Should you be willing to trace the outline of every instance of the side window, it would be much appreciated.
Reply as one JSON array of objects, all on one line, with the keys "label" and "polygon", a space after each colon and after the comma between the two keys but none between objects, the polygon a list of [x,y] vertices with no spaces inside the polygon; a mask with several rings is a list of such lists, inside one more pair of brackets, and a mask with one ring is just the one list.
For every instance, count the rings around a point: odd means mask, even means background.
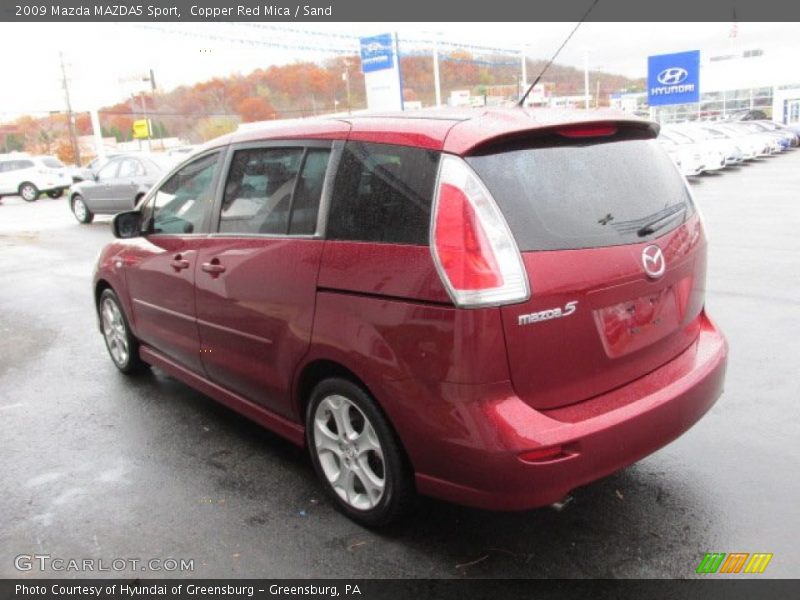
[{"label": "side window", "polygon": [[97,181],[107,181],[116,178],[118,169],[120,165],[120,161],[110,161],[99,170],[96,175]]},{"label": "side window", "polygon": [[437,152],[402,146],[356,142],[347,142],[336,177],[326,236],[331,239],[421,245],[428,245],[431,207],[439,156]]},{"label": "side window", "polygon": [[155,234],[189,234],[201,231],[213,204],[215,175],[219,161],[219,153],[213,153],[193,161],[176,172],[157,190],[148,204],[143,220],[150,224],[149,231]]},{"label": "side window", "polygon": [[26,160],[20,160],[19,162],[18,160],[16,165],[18,170],[29,169],[34,167],[35,166],[33,162],[34,161]]},{"label": "side window", "polygon": [[223,233],[258,234],[287,234],[292,203],[292,199],[303,154],[303,148],[261,148],[236,151],[231,162],[220,214],[219,231]]},{"label": "side window", "polygon": [[299,181],[297,185],[291,212],[290,234],[301,235],[311,235],[315,233],[321,195],[331,150],[310,148],[307,152]]},{"label": "side window", "polygon": [[120,162],[119,170],[117,176],[119,178],[127,178],[140,176],[146,174],[140,160],[128,158],[130,159],[125,159]]}]

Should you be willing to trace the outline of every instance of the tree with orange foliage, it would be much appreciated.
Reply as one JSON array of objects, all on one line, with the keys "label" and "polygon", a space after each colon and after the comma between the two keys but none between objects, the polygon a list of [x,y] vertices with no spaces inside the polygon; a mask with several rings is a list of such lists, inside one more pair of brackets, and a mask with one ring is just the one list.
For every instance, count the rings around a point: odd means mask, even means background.
[{"label": "tree with orange foliage", "polygon": [[244,123],[251,122],[275,119],[277,115],[272,105],[264,97],[249,97],[240,101],[236,106],[236,111],[241,117]]}]

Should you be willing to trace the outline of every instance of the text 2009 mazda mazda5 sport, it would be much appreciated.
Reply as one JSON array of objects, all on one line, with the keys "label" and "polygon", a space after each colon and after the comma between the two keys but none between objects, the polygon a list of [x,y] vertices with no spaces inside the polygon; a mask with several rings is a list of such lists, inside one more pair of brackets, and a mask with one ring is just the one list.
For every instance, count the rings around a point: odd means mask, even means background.
[{"label": "text 2009 mazda mazda5 sport", "polygon": [[456,113],[425,113],[308,121],[240,132],[215,141],[164,178],[133,211],[114,218],[115,240],[100,255],[94,283],[100,325],[113,362],[127,374],[150,364],[160,368],[299,445],[307,445],[316,471],[340,510],[365,525],[380,525],[400,516],[416,492],[490,509],[523,509],[555,502],[572,489],[626,466],[678,437],[707,411],[722,391],[727,351],[725,339],[704,312],[706,245],[702,222],[685,183],[654,139],[658,126],[612,112],[541,112],[514,109]]}]

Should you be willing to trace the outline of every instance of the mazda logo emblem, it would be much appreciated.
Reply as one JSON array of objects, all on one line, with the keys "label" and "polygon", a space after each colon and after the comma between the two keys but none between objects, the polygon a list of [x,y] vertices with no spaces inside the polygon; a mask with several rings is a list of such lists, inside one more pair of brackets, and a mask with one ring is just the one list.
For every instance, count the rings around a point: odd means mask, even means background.
[{"label": "mazda logo emblem", "polygon": [[679,67],[672,67],[662,70],[657,76],[657,81],[663,85],[678,85],[688,78],[688,74],[687,70]]},{"label": "mazda logo emblem", "polygon": [[651,245],[644,248],[642,252],[642,263],[644,271],[649,277],[654,278],[660,277],[664,274],[666,267],[665,259],[662,250],[657,245]]}]

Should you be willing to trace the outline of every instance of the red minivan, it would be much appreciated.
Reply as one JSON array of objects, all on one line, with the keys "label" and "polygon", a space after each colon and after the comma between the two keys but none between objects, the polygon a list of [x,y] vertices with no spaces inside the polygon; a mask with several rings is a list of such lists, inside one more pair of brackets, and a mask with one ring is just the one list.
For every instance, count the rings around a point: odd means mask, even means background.
[{"label": "red minivan", "polygon": [[358,522],[376,527],[398,518],[418,492],[458,503],[499,510],[528,509],[557,501],[572,489],[613,472],[662,447],[692,426],[714,403],[723,389],[727,342],[704,311],[706,244],[702,221],[685,181],[655,141],[658,125],[614,112],[511,109],[428,112],[277,123],[235,133],[211,142],[162,179],[132,212],[116,215],[112,228],[119,239],[102,250],[93,281],[100,328],[114,364],[125,374],[155,366],[310,451],[315,469],[337,507]]}]

